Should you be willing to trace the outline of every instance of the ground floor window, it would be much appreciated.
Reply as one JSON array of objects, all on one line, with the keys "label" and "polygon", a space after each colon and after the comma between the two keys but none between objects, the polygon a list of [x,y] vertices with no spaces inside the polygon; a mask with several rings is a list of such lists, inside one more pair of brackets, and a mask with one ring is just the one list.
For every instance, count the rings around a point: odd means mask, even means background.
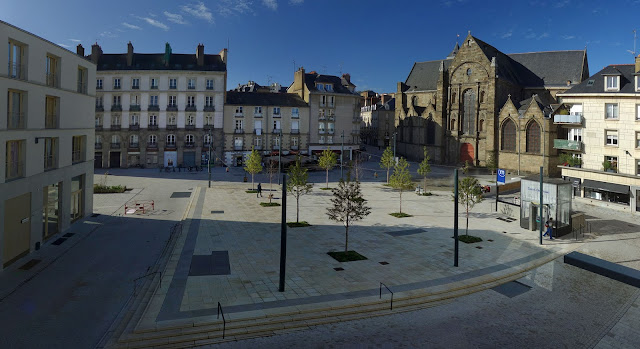
[{"label": "ground floor window", "polygon": [[640,212],[640,190],[636,190],[636,211]]},{"label": "ground floor window", "polygon": [[146,161],[148,165],[157,165],[158,161],[158,155],[156,154],[152,154],[154,155],[147,155],[146,157]]},{"label": "ground floor window", "polygon": [[630,193],[625,194],[617,193],[606,191],[585,187],[584,190],[584,197],[586,198],[626,205],[630,205]]},{"label": "ground floor window", "polygon": [[84,179],[82,175],[71,178],[71,206],[70,213],[72,222],[82,218],[83,214],[83,199]]},{"label": "ground floor window", "polygon": [[60,228],[60,220],[59,213],[60,199],[61,197],[60,192],[61,182],[43,187],[43,238],[46,239],[52,235],[58,233]]}]

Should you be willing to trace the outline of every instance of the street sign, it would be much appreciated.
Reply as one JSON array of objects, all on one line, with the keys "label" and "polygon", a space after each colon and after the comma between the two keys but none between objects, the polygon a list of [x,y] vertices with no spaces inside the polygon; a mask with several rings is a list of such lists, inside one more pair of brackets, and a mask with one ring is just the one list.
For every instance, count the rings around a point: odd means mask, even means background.
[{"label": "street sign", "polygon": [[497,182],[500,183],[505,183],[506,175],[506,171],[503,169],[498,169],[497,172]]}]

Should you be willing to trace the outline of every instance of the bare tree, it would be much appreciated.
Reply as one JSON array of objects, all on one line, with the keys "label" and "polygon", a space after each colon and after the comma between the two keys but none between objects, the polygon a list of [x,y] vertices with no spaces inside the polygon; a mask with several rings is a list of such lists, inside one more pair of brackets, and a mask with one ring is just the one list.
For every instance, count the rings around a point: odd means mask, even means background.
[{"label": "bare tree", "polygon": [[[470,177],[466,177],[460,180],[459,179],[458,190],[458,197],[459,204],[465,208],[466,214],[466,228],[465,235],[469,235],[468,234],[469,213],[475,205],[483,200],[481,188],[476,178]],[[456,198],[452,196],[453,200]]]},{"label": "bare tree", "polygon": [[361,220],[371,213],[371,208],[365,205],[367,200],[362,197],[359,181],[352,182],[348,179],[346,182],[341,178],[337,188],[332,189],[333,195],[331,201],[334,206],[327,208],[327,214],[331,220],[344,223],[345,229],[345,252],[348,252],[348,239],[349,227],[351,223]]},{"label": "bare tree", "polygon": [[308,176],[307,169],[301,167],[301,162],[299,155],[296,160],[295,165],[291,166],[289,170],[289,179],[287,182],[287,190],[295,197],[296,201],[296,223],[299,223],[299,200],[301,196],[307,194],[311,191],[312,185],[308,183]]}]

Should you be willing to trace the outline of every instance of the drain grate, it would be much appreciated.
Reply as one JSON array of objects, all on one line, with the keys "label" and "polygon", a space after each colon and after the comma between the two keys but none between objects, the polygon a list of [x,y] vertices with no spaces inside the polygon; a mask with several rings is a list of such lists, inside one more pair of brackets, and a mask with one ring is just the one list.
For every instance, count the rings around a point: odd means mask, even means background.
[{"label": "drain grate", "polygon": [[59,238],[53,242],[52,241],[52,245],[60,245],[66,241],[68,239],[64,238]]},{"label": "drain grate", "polygon": [[401,230],[399,231],[385,232],[389,235],[394,237],[411,235],[418,234],[426,232],[426,230],[422,229],[409,229],[407,230]]},{"label": "drain grate", "polygon": [[91,215],[91,217],[95,217],[93,218],[100,216],[100,214],[96,213],[95,213]]},{"label": "drain grate", "polygon": [[225,212],[222,210],[215,210],[211,211],[211,214],[222,214]]},{"label": "drain grate", "polygon": [[337,267],[336,268],[332,268],[336,271],[343,271],[344,269],[345,268]]},{"label": "drain grate", "polygon": [[513,281],[491,288],[495,291],[510,298],[513,298],[530,290],[532,288],[529,286],[524,284],[517,281]]},{"label": "drain grate", "polygon": [[486,241],[493,242],[495,240],[489,239]]},{"label": "drain grate", "polygon": [[474,248],[478,249],[482,249],[482,247],[481,246],[477,246]]},{"label": "drain grate", "polygon": [[191,192],[173,192],[170,198],[188,198],[191,196]]},{"label": "drain grate", "polygon": [[516,221],[516,219],[509,217],[498,217],[495,219],[501,220],[507,222],[512,222]]},{"label": "drain grate", "polygon": [[34,266],[38,264],[41,260],[36,259],[32,259],[20,267],[19,268],[19,269],[24,270],[28,270],[32,268]]},{"label": "drain grate", "polygon": [[71,237],[75,235],[75,233],[67,233],[65,234],[61,237],[67,238]]},{"label": "drain grate", "polygon": [[383,262],[379,262],[379,264],[384,265],[388,265],[389,263],[385,261],[381,261]]}]

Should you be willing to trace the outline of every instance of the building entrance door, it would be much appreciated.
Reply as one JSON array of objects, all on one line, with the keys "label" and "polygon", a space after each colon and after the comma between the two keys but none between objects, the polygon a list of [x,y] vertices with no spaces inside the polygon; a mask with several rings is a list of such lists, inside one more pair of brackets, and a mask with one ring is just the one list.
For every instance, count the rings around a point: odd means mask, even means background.
[{"label": "building entrance door", "polygon": [[121,165],[120,160],[121,156],[121,152],[110,152],[109,163],[109,167],[112,168],[119,168]]},{"label": "building entrance door", "polygon": [[95,152],[94,163],[94,168],[102,168],[102,153]]},{"label": "building entrance door", "polygon": [[30,230],[31,224],[30,220],[31,202],[31,193],[27,193],[22,195],[5,201],[4,220],[3,258],[2,262],[5,267],[28,253],[30,248]]},{"label": "building entrance door", "polygon": [[60,229],[59,209],[60,205],[60,191],[61,183],[57,183],[44,187],[43,192],[43,239],[45,240],[54,234],[58,233]]},{"label": "building entrance door", "polygon": [[71,217],[70,217],[72,222],[83,217],[83,179],[82,175],[71,178],[71,205],[70,209]]},{"label": "building entrance door", "polygon": [[469,143],[463,143],[460,148],[460,161],[463,162],[468,161],[473,164],[474,158],[474,151],[473,146]]}]

